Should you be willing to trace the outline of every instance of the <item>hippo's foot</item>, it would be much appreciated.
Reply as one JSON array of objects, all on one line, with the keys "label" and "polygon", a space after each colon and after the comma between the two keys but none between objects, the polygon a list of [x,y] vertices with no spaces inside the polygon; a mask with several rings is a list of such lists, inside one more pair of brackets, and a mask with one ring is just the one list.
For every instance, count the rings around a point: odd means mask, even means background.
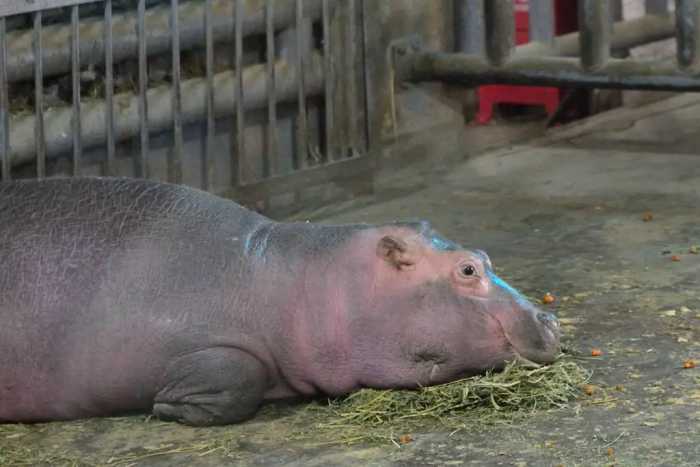
[{"label": "hippo's foot", "polygon": [[176,421],[187,425],[198,426],[222,425],[243,421],[253,416],[260,406],[267,383],[266,369],[259,360],[247,353],[236,349],[218,347],[191,353],[179,358],[169,365],[164,378],[162,387],[155,397],[153,412],[161,420]]}]

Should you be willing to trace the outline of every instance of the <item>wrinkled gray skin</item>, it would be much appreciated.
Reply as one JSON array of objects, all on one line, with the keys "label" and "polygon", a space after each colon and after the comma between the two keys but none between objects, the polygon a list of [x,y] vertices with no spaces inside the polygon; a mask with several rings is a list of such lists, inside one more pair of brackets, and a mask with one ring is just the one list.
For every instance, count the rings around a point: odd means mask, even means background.
[{"label": "wrinkled gray skin", "polygon": [[466,250],[439,236],[426,222],[333,226],[305,223],[277,223],[228,201],[194,189],[140,180],[97,178],[63,179],[0,183],[0,422],[25,422],[72,419],[151,410],[157,417],[193,425],[231,424],[252,417],[264,401],[294,396],[341,395],[362,387],[405,388],[438,383],[497,367],[518,356],[541,363],[552,362],[559,349],[558,323],[552,314],[542,313],[494,275],[485,252]]}]

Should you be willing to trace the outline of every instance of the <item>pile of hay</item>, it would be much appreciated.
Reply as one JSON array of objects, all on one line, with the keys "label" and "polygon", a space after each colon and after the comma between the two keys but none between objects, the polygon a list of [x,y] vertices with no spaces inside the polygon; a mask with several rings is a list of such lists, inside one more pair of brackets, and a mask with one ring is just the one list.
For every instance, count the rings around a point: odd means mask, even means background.
[{"label": "pile of hay", "polygon": [[464,429],[476,429],[499,423],[513,423],[517,418],[536,411],[565,407],[580,395],[582,385],[589,380],[591,374],[570,359],[561,359],[551,365],[537,368],[527,367],[516,362],[510,364],[501,372],[491,372],[445,384],[412,390],[362,390],[340,399],[329,400],[327,405],[312,405],[307,408],[314,412],[316,420],[304,434],[325,438],[324,442],[349,444],[364,441],[397,442],[401,435],[433,428],[457,431]]}]

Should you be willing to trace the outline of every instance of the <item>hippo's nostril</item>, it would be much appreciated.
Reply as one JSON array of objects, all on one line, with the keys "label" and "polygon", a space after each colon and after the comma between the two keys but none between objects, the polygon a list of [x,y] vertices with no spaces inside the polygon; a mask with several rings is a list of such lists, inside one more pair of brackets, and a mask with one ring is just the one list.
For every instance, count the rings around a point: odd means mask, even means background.
[{"label": "hippo's nostril", "polygon": [[537,319],[553,331],[557,331],[558,333],[559,327],[559,321],[555,315],[551,313],[545,312],[539,312],[537,315]]}]

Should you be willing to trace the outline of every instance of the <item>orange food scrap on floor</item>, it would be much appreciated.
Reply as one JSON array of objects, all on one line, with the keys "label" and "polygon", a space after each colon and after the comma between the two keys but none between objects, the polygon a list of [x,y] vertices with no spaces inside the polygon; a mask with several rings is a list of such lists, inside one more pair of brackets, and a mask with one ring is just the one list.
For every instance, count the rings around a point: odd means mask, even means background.
[{"label": "orange food scrap on floor", "polygon": [[403,435],[399,436],[399,443],[402,444],[407,444],[411,442],[412,440],[412,436],[408,434]]},{"label": "orange food scrap on floor", "polygon": [[691,369],[696,367],[696,362],[692,359],[688,359],[683,362],[683,368],[686,369]]},{"label": "orange food scrap on floor", "polygon": [[681,261],[681,257],[678,255],[673,255],[672,257],[671,255],[671,260],[675,262],[677,262]]},{"label": "orange food scrap on floor", "polygon": [[653,214],[650,212],[645,212],[642,218],[643,221],[646,222],[653,220]]},{"label": "orange food scrap on floor", "polygon": [[591,355],[595,357],[602,356],[602,352],[603,353],[601,349],[599,349],[595,348],[591,350]]},{"label": "orange food scrap on floor", "polygon": [[554,302],[555,300],[555,298],[551,293],[547,292],[543,297],[542,302],[545,304],[550,304]]}]

